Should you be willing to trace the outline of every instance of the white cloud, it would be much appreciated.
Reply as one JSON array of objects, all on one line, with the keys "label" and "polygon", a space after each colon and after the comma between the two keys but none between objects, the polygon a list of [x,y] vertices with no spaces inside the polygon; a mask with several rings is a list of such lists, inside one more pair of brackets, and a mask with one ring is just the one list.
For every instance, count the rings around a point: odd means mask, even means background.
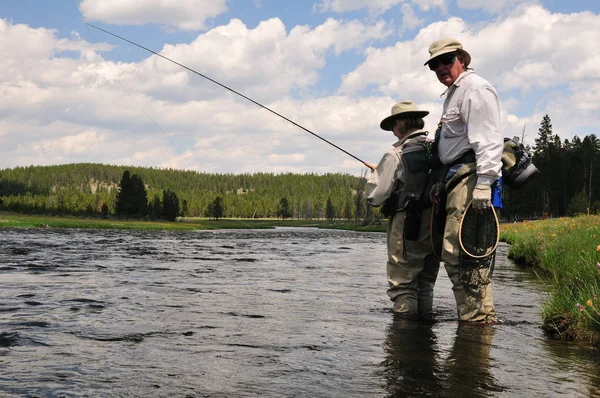
[{"label": "white cloud", "polygon": [[457,0],[458,7],[466,9],[482,9],[490,13],[497,13],[510,7],[514,7],[520,4],[537,4],[541,2],[540,0]]},{"label": "white cloud", "polygon": [[[507,89],[520,86],[526,89],[533,87],[555,87],[563,85],[568,81],[581,81],[598,77],[598,68],[590,67],[600,52],[600,30],[596,29],[600,21],[600,15],[587,12],[572,14],[553,14],[538,5],[519,9],[507,17],[478,31],[466,32],[465,39],[465,47],[469,49],[474,57],[473,65],[491,78],[503,89]],[[539,71],[544,75],[537,77],[532,76],[532,69],[539,67],[543,65],[545,69]]]},{"label": "white cloud", "polygon": [[434,23],[421,30],[413,40],[399,41],[392,46],[384,48],[370,48],[365,51],[365,61],[351,72],[344,76],[340,88],[340,93],[349,94],[354,94],[366,88],[371,87],[382,94],[396,98],[411,99],[418,103],[438,96],[444,91],[444,87],[434,78],[428,68],[422,64],[428,59],[427,49],[430,43],[441,37],[450,36],[457,36],[458,32],[464,31],[466,26],[462,19],[452,18],[445,22]]},{"label": "white cloud", "polygon": [[[134,164],[131,155],[141,148],[155,148],[159,143],[155,140],[148,138],[140,141],[133,135],[129,135],[107,129],[90,129],[88,126],[58,121],[46,124],[35,124],[25,125],[21,121],[9,120],[3,120],[0,124],[0,129],[11,133],[0,136],[1,147],[0,151],[3,161],[3,167],[11,167],[27,165],[48,165],[81,162],[92,162],[116,164]],[[156,165],[156,159],[152,159],[146,166]],[[167,152],[162,156],[168,156]]]},{"label": "white cloud", "polygon": [[600,21],[600,16],[590,13],[568,14],[552,14],[538,5],[520,9],[507,17],[486,25],[470,26],[458,17],[433,23],[422,29],[412,41],[397,42],[394,46],[381,49],[371,48],[366,50],[364,63],[343,78],[341,92],[352,93],[373,85],[383,94],[390,95],[394,92],[405,92],[412,96],[431,96],[442,91],[437,81],[432,81],[430,72],[422,64],[428,58],[427,49],[430,43],[442,37],[454,37],[460,40],[473,57],[472,66],[501,89],[527,89],[563,85],[565,77],[576,79],[592,78],[600,73],[595,65],[600,41],[600,32],[596,27]]},{"label": "white cloud", "polygon": [[423,25],[424,21],[416,16],[411,6],[407,4],[403,4],[401,8],[402,12],[402,24],[400,29],[403,31],[406,30],[412,30]]},{"label": "white cloud", "polygon": [[[178,170],[186,169],[190,169],[189,161],[194,158],[193,157],[195,153],[189,150],[178,156],[174,156],[165,161],[158,166],[163,168],[180,169]],[[193,168],[198,171],[203,169],[197,168]]]},{"label": "white cloud", "polygon": [[[338,21],[330,18],[312,30],[307,26],[296,26],[288,34],[281,20],[274,18],[262,22],[252,30],[239,20],[233,19],[226,25],[220,26],[200,35],[189,44],[165,45],[160,54],[166,56],[247,95],[265,100],[278,97],[294,89],[312,87],[318,80],[318,70],[325,66],[327,57],[360,48],[365,42],[383,39],[392,33],[383,21],[370,26],[356,21]],[[111,75],[119,74],[121,79],[148,94],[159,95],[163,92],[176,93],[186,99],[199,94],[198,88],[208,88],[208,95],[214,96],[215,88],[219,96],[223,91],[200,77],[194,76],[188,80],[181,78],[165,80],[169,74],[182,72],[182,68],[155,56],[137,65],[113,65]]]},{"label": "white cloud", "polygon": [[43,139],[36,143],[31,144],[34,151],[45,152],[54,152],[63,153],[66,155],[73,153],[79,153],[96,150],[99,145],[104,142],[104,136],[99,134],[95,131],[85,131],[75,135],[59,137],[58,139]]},{"label": "white cloud", "polygon": [[[577,134],[580,138],[592,133],[599,137],[598,125],[600,124],[600,81],[596,80],[595,82],[585,83],[574,83],[570,88],[571,90],[563,95],[556,95],[551,97],[548,101],[542,115],[547,113],[551,117],[554,133],[559,134],[562,139],[569,138]],[[537,122],[536,126],[539,127],[540,117]]]},{"label": "white cloud", "polygon": [[79,6],[80,11],[87,21],[100,21],[111,24],[130,25],[141,25],[149,23],[175,27],[181,30],[200,30],[206,28],[206,21],[227,11],[226,0],[179,0],[175,1],[153,0],[82,0]]},{"label": "white cloud", "polygon": [[[597,133],[597,127],[600,123],[600,67],[600,32],[597,28],[600,24],[600,15],[589,12],[567,14],[553,13],[539,6],[521,6],[506,16],[485,24],[470,25],[458,18],[432,23],[421,30],[414,39],[398,42],[386,48],[370,48],[365,51],[365,61],[344,77],[339,92],[345,95],[359,95],[364,92],[377,93],[399,100],[412,99],[432,112],[431,120],[441,113],[441,100],[438,96],[444,88],[423,64],[428,55],[427,50],[430,43],[442,37],[459,38],[473,57],[472,67],[482,76],[486,78],[499,90],[503,111],[502,116],[505,136],[521,135],[526,124],[526,142],[532,145],[543,114],[549,114],[553,121],[556,133],[563,139]],[[541,88],[544,94],[533,94]]]},{"label": "white cloud", "polygon": [[290,164],[302,164],[305,160],[306,157],[305,154],[299,153],[295,153],[293,154],[284,155],[276,154],[272,154],[268,155],[267,159],[269,163],[279,165],[284,167]]},{"label": "white cloud", "polygon": [[[538,6],[527,6],[485,23],[471,24],[457,17],[428,24],[413,38],[405,38],[390,45],[378,45],[391,36],[392,28],[381,21],[369,23],[329,19],[318,25],[288,27],[278,18],[268,19],[251,28],[237,19],[198,35],[188,43],[165,44],[161,53],[249,96],[366,161],[376,163],[395,138],[379,128],[379,122],[388,115],[394,102],[409,98],[432,113],[426,119],[426,129],[433,132],[441,109],[440,95],[445,89],[424,64],[430,42],[448,36],[459,38],[473,57],[472,67],[496,86],[501,96],[506,136],[520,135],[525,123],[532,138],[543,115],[548,113],[562,138],[594,132],[600,122],[600,56],[600,16],[590,12],[571,14],[552,13]],[[232,93],[161,58],[152,55],[139,62],[105,61],[99,54],[114,48],[107,44],[90,44],[75,34],[60,40],[55,30],[30,27],[0,20],[0,149],[2,167],[35,164],[57,164],[77,161],[180,168],[211,172],[324,172],[346,171],[358,175],[360,163],[317,138]],[[318,84],[340,70],[347,71],[336,95],[323,95]],[[402,3],[398,11],[427,6],[438,9],[447,3],[434,1]],[[346,64],[327,69],[329,61],[353,59],[358,55],[365,59],[356,67]],[[367,2],[341,3],[330,1],[328,7],[356,6]],[[414,19],[414,26],[424,22]]]},{"label": "white cloud", "polygon": [[[0,101],[0,113],[21,115],[25,119],[46,123],[58,118],[75,123],[83,122],[84,117],[90,122],[117,127],[129,124],[169,125],[178,123],[184,126],[196,126],[200,113],[206,110],[206,119],[215,121],[217,126],[230,125],[231,117],[219,120],[219,115],[247,107],[243,100],[163,59],[153,56],[139,63],[123,63],[107,62],[92,53],[100,47],[80,41],[57,40],[54,36],[55,32],[11,25],[1,20],[6,39],[0,42],[18,42],[21,36],[42,36],[39,40],[27,42],[19,48],[5,48],[3,62],[8,66],[0,68],[2,101]],[[294,28],[288,35],[281,21],[273,19],[264,22],[252,30],[237,20],[199,36],[191,44],[165,45],[164,54],[201,71],[266,103],[272,98],[278,98],[295,88],[301,88],[314,84],[318,76],[316,71],[324,65],[327,52],[339,53],[350,50],[367,40],[385,35],[385,25],[381,23],[370,27],[353,21],[339,22],[331,19],[312,30],[304,26]],[[57,48],[79,48],[87,56],[79,59],[52,57]],[[27,62],[27,68],[21,67],[23,53],[33,60]]]},{"label": "white cloud", "polygon": [[317,4],[316,7],[319,11],[323,12],[330,11],[340,13],[355,11],[365,8],[372,14],[380,14],[405,1],[406,0],[323,0],[322,2]]},{"label": "white cloud", "polygon": [[500,85],[506,89],[518,89],[526,91],[535,86],[538,87],[548,87],[554,84],[553,82],[559,81],[561,76],[550,62],[532,62],[526,61],[515,65],[515,66],[511,73],[504,75]]},{"label": "white cloud", "polygon": [[[330,11],[332,12],[341,13],[357,11],[366,8],[369,14],[377,16],[385,13],[392,8],[401,4],[405,5],[409,0],[323,0],[314,6],[315,10],[322,12]],[[428,11],[437,8],[445,12],[447,9],[447,4],[448,0],[412,0],[412,3],[417,6],[423,11]]]},{"label": "white cloud", "polygon": [[433,9],[438,9],[442,11],[442,12],[446,12],[448,7],[448,0],[412,0],[412,3],[419,7],[423,11],[429,11]]}]

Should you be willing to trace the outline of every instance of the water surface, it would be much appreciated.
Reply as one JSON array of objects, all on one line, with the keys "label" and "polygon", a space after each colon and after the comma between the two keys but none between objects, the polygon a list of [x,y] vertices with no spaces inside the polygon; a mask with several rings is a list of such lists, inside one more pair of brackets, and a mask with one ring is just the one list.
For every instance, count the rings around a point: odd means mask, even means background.
[{"label": "water surface", "polygon": [[494,280],[494,295],[498,313],[506,324],[490,326],[458,325],[450,284],[443,268],[436,286],[435,322],[412,322],[394,318],[385,291],[385,234],[296,228],[280,228],[271,230],[171,232],[49,229],[2,229],[0,247],[0,397],[391,397],[514,397],[598,397],[598,360],[590,349],[574,344],[553,341],[542,334],[539,310],[544,288],[529,271],[520,269],[506,259],[507,245],[500,245]]}]

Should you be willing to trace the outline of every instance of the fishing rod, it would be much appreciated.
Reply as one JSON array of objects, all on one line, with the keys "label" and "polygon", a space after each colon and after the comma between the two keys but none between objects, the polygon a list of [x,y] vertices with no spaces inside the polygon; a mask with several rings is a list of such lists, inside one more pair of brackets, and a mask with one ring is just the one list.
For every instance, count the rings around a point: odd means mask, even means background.
[{"label": "fishing rod", "polygon": [[125,38],[116,34],[96,26],[89,23],[85,24],[89,26],[136,46],[175,64],[216,84],[232,92],[253,103],[279,117],[289,122],[299,128],[320,139],[330,145],[346,154],[365,165],[370,169],[372,169],[372,165],[364,161],[340,147],[290,119],[237,91],[209,77],[163,55],[150,49]]}]

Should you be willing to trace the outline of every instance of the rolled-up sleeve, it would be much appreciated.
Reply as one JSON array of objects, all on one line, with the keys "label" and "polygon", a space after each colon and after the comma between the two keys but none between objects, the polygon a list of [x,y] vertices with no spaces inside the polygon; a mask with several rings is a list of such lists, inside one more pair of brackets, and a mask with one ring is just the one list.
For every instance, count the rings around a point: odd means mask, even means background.
[{"label": "rolled-up sleeve", "polygon": [[470,93],[466,102],[467,106],[465,110],[468,136],[470,142],[475,153],[477,167],[478,183],[491,184],[501,176],[502,158],[504,143],[500,117],[500,106],[497,94],[493,88],[488,86],[482,86]]},{"label": "rolled-up sleeve", "polygon": [[386,199],[390,197],[396,178],[396,174],[399,163],[399,155],[394,151],[390,151],[384,155],[374,171],[371,174],[366,185],[367,202],[372,206],[380,206],[384,203]]}]

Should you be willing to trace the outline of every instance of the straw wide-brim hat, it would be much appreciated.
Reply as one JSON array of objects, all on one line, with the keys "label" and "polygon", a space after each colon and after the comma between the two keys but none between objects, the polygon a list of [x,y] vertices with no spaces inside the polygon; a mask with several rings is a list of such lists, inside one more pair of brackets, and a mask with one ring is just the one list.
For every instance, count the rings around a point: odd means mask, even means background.
[{"label": "straw wide-brim hat", "polygon": [[425,63],[426,66],[428,62],[437,57],[443,54],[449,53],[457,51],[463,56],[464,60],[465,67],[469,65],[471,61],[471,57],[469,53],[463,49],[462,44],[457,40],[451,38],[447,38],[436,41],[430,45],[429,50],[430,57]]},{"label": "straw wide-brim hat", "polygon": [[381,129],[388,131],[392,130],[395,120],[408,117],[417,117],[422,118],[428,115],[430,113],[427,111],[419,110],[414,102],[410,100],[406,100],[401,102],[394,104],[391,110],[391,115],[382,120],[380,124]]}]

